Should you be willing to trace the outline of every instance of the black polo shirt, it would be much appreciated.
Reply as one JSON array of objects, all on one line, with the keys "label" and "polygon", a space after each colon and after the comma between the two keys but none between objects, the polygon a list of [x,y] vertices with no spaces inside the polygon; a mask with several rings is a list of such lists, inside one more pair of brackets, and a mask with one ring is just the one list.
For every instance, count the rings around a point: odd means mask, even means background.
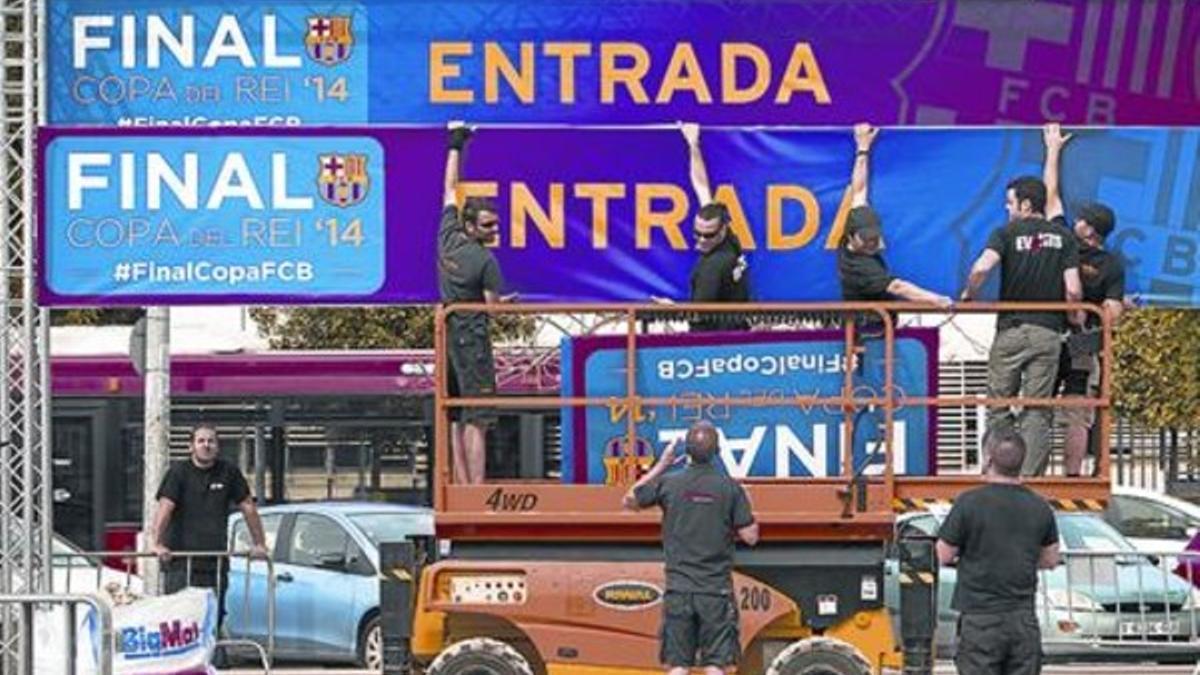
[{"label": "black polo shirt", "polygon": [[[739,242],[732,232],[728,232],[724,240],[712,250],[703,254],[694,266],[690,278],[690,301],[698,303],[719,303],[730,302],[741,303],[750,301],[749,271],[747,262]],[[709,314],[691,322],[692,329],[700,331],[713,330],[743,330],[749,327],[745,317]]]},{"label": "black polo shirt", "polygon": [[1020,484],[989,484],[960,494],[939,532],[938,538],[958,548],[957,580],[952,601],[953,608],[963,613],[995,613],[1023,609],[1033,610],[1037,585],[1037,565],[1043,548],[1058,542],[1058,529],[1053,511],[1042,497]]},{"label": "black polo shirt", "polygon": [[[1000,255],[1001,275],[1000,301],[1025,302],[1064,302],[1066,298],[1063,275],[1066,270],[1080,266],[1077,237],[1060,224],[1036,217],[1016,220],[993,231],[985,247]],[[1061,332],[1068,326],[1066,312],[1045,312],[1014,311],[1000,313],[996,329],[1001,330],[1029,323]]]},{"label": "black polo shirt", "polygon": [[[442,212],[438,235],[438,281],[441,300],[447,303],[481,303],[485,301],[484,290],[499,293],[503,284],[499,266],[492,252],[480,242],[468,236],[460,219],[459,209],[453,205],[446,205]],[[457,312],[450,315],[452,325],[481,322],[486,324],[486,314]]]},{"label": "black polo shirt", "polygon": [[711,463],[690,465],[683,471],[662,477],[638,487],[634,492],[638,505],[643,508],[658,505],[663,509],[662,532],[666,565],[666,591],[723,594],[732,593],[732,572],[736,532],[754,523],[749,501],[741,485],[724,474]]},{"label": "black polo shirt", "polygon": [[[1124,261],[1120,255],[1105,249],[1095,248],[1079,241],[1079,268],[1083,289],[1083,298],[1085,302],[1101,305],[1107,300],[1123,302],[1125,294],[1126,274]],[[1096,315],[1089,312],[1087,316],[1087,326],[1099,326],[1100,320]],[[1057,216],[1051,221],[1068,229],[1066,217]]]},{"label": "black polo shirt", "polygon": [[890,273],[884,260],[880,254],[868,254],[851,251],[847,246],[841,246],[838,252],[838,272],[844,301],[888,301],[894,298],[887,290],[896,277]]},{"label": "black polo shirt", "polygon": [[170,549],[181,551],[214,551],[225,550],[227,546],[226,527],[228,514],[251,495],[248,484],[240,470],[233,464],[220,459],[207,469],[198,468],[190,459],[171,465],[157,492],[156,499],[167,498],[176,504],[163,542]]}]

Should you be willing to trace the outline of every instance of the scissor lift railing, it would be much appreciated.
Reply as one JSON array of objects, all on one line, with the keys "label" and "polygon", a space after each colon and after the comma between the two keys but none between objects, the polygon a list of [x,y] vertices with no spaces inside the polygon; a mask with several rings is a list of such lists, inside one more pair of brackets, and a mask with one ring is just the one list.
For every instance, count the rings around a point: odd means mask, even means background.
[{"label": "scissor lift railing", "polygon": [[[676,316],[681,320],[711,314],[775,317],[841,316],[845,362],[851,365],[862,351],[856,332],[861,328],[852,317],[871,317],[873,334],[882,330],[884,361],[882,395],[855,396],[855,367],[845,367],[841,392],[835,396],[726,396],[713,401],[731,407],[835,406],[842,410],[843,438],[853,439],[856,411],[870,405],[881,409],[884,427],[882,476],[855,475],[852,443],[845,444],[840,476],[816,478],[744,478],[765,538],[779,540],[877,540],[890,538],[897,505],[949,499],[980,482],[978,475],[928,476],[897,476],[893,464],[895,412],[903,406],[957,406],[968,405],[1097,408],[1101,443],[1095,478],[1046,477],[1029,479],[1028,484],[1050,499],[1081,508],[1103,504],[1109,492],[1109,463],[1111,322],[1096,306],[1079,303],[972,303],[954,307],[953,312],[990,313],[1001,311],[1086,311],[1101,317],[1103,373],[1100,396],[1055,398],[913,397],[898,394],[894,385],[896,313],[948,313],[944,308],[910,303],[759,303],[755,304],[689,304],[667,305],[625,304],[551,305],[464,304],[438,308],[435,321],[435,344],[439,367],[446,363],[447,316],[459,312],[530,315],[556,313],[589,313],[625,316],[625,396],[600,397],[574,396],[449,398],[446,367],[436,368],[434,499],[439,536],[455,539],[564,540],[650,540],[658,537],[658,513],[631,513],[620,508],[625,485],[565,484],[550,480],[491,480],[479,485],[462,485],[451,482],[449,414],[452,408],[488,407],[501,410],[573,408],[583,406],[623,406],[627,412],[650,406],[695,404],[694,398],[642,396],[636,388],[639,327],[644,320]],[[636,447],[636,415],[626,414],[626,449]],[[516,505],[513,509],[493,508],[496,503]]]}]

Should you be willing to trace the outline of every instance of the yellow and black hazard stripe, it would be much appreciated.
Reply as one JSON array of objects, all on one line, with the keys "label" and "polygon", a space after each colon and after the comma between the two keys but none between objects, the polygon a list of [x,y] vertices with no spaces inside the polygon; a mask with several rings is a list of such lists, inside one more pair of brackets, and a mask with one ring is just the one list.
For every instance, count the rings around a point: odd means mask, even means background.
[{"label": "yellow and black hazard stripe", "polygon": [[[1076,499],[1055,498],[1047,500],[1053,509],[1062,511],[1075,512],[1086,512],[1103,511],[1106,507],[1106,500],[1092,499]],[[899,513],[914,511],[922,511],[937,507],[949,508],[954,500],[944,499],[904,498],[895,498],[892,503],[894,512]]]},{"label": "yellow and black hazard stripe", "polygon": [[952,500],[942,499],[906,498],[894,498],[892,503],[894,512],[901,513],[912,511],[921,511],[928,510],[935,507],[948,507],[952,504]]},{"label": "yellow and black hazard stripe", "polygon": [[933,585],[936,580],[934,573],[930,572],[921,572],[913,573],[901,572],[899,575],[899,581],[901,585],[911,585],[915,584],[924,585]]},{"label": "yellow and black hazard stripe", "polygon": [[1089,499],[1069,499],[1055,498],[1049,500],[1050,504],[1054,509],[1064,511],[1103,511],[1106,506],[1105,500]]}]

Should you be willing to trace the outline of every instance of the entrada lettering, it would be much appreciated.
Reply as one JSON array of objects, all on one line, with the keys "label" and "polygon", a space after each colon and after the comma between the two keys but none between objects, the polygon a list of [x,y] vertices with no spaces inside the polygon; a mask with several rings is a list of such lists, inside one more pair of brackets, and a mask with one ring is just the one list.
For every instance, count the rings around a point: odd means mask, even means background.
[{"label": "entrada lettering", "polygon": [[[429,43],[429,103],[437,104],[500,103],[501,80],[518,101],[528,105],[548,99],[563,104],[575,104],[580,60],[598,59],[598,97],[601,104],[614,104],[629,101],[636,105],[670,105],[679,97],[702,104],[749,104],[765,99],[777,105],[789,105],[798,93],[808,97],[818,105],[829,105],[832,99],[810,43],[795,42],[785,65],[777,71],[767,50],[748,42],[720,43],[718,64],[708,64],[707,72],[691,42],[676,42],[665,65],[655,64],[647,47],[635,42],[520,42],[513,51],[496,42],[483,43],[441,41]],[[468,64],[479,64],[478,53],[482,52],[482,72],[463,73]],[[548,81],[559,84],[548,93],[537,86]],[[748,68],[754,75],[746,83],[737,76]],[[470,84],[482,82],[483,92]]]}]

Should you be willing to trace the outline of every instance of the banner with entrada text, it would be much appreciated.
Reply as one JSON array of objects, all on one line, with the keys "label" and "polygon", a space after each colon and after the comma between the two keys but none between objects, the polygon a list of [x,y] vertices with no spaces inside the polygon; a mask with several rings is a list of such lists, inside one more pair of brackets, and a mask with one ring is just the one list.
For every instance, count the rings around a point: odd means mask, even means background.
[{"label": "banner with entrada text", "polygon": [[[45,128],[40,133],[39,301],[47,305],[139,305],[229,302],[284,304],[379,304],[437,302],[436,235],[442,204],[447,133],[440,127],[367,128],[159,129]],[[687,299],[690,269],[697,259],[691,224],[697,205],[689,183],[687,146],[677,128],[501,128],[482,125],[464,153],[462,193],[493,196],[500,212],[500,238],[495,248],[507,289],[530,301],[644,301],[653,295]],[[835,262],[854,150],[849,128],[833,129],[704,129],[701,143],[717,198],[731,208],[733,232],[746,248],[753,299],[763,302],[840,299]],[[870,202],[883,217],[887,261],[896,275],[948,295],[956,295],[991,231],[1005,223],[1004,186],[1018,174],[1042,175],[1041,129],[884,130],[871,151]],[[1083,202],[1098,200],[1113,206],[1118,223],[1107,244],[1128,261],[1128,292],[1149,303],[1194,307],[1200,299],[1200,130],[1165,128],[1077,129],[1063,156],[1062,188],[1069,215]]]}]

